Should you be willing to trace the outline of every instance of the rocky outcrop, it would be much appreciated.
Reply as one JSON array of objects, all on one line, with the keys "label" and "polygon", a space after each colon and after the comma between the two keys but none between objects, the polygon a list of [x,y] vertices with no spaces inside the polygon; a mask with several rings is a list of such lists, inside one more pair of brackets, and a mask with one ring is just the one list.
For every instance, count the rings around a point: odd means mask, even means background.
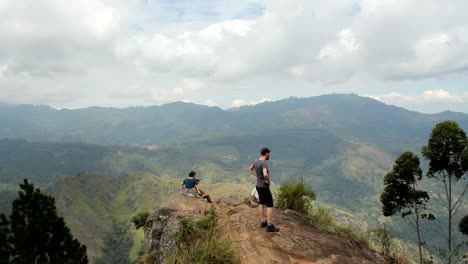
[{"label": "rocky outcrop", "polygon": [[176,248],[176,242],[175,238],[180,222],[181,217],[177,209],[167,208],[161,208],[150,215],[144,227],[145,237],[146,237],[145,244],[145,251],[153,257],[158,263],[162,263],[167,256],[175,252]]},{"label": "rocky outcrop", "polygon": [[[218,217],[215,230],[221,237],[232,241],[242,263],[256,264],[283,263],[295,263],[304,264],[309,263],[332,264],[363,264],[386,263],[384,259],[377,253],[362,245],[350,237],[344,237],[328,233],[319,229],[305,216],[293,211],[275,210],[274,222],[280,229],[280,233],[269,233],[259,227],[258,212],[254,203],[248,200],[222,199],[214,204]],[[211,205],[199,199],[177,195],[169,207],[162,208],[150,215],[145,227],[146,240],[145,244],[147,253],[159,263],[163,263],[164,259],[176,250],[177,246],[175,241],[175,237],[182,217],[190,217],[194,219],[203,217],[203,212],[208,211]]]}]

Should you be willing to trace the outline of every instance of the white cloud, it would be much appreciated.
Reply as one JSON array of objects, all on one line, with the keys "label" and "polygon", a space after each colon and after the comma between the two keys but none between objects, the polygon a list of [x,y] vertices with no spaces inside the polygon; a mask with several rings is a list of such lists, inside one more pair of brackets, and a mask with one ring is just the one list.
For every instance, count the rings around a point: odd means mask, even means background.
[{"label": "white cloud", "polygon": [[204,100],[203,104],[209,106],[218,106],[218,105],[214,100],[210,99],[209,99],[205,101]]},{"label": "white cloud", "polygon": [[232,103],[231,105],[234,107],[239,107],[247,105],[256,105],[261,103],[268,102],[272,101],[272,99],[264,97],[264,98],[261,99],[257,101],[248,101],[241,99],[235,99]]},{"label": "white cloud", "polygon": [[204,87],[204,83],[197,79],[184,79],[175,87],[171,89],[163,89],[155,87],[151,88],[152,99],[156,102],[174,101],[175,100],[190,101],[186,98],[182,99],[182,96],[187,96],[194,92],[198,91]]},{"label": "white cloud", "polygon": [[302,77],[304,75],[305,69],[304,65],[296,65],[298,66],[291,67],[290,70],[291,75],[297,77]]},{"label": "white cloud", "polygon": [[0,78],[2,78],[7,71],[8,70],[8,66],[7,64],[1,65],[0,63]]},{"label": "white cloud", "polygon": [[[451,93],[443,89],[437,90],[427,90],[419,94],[407,95],[403,95],[398,92],[393,92],[388,94],[369,96],[370,97],[383,102],[394,105],[400,106],[425,112],[438,112],[443,111],[449,109],[455,105],[463,106],[468,105],[468,92],[456,93]],[[431,111],[423,110],[425,109],[432,109]]]},{"label": "white cloud", "polygon": [[[69,0],[18,1],[4,0],[0,2],[0,36],[0,101],[80,106],[92,104],[124,106],[138,104],[164,103],[174,100],[188,99],[203,103],[210,99],[224,106],[251,104],[255,102],[232,99],[249,97],[260,98],[267,93],[270,97],[306,96],[334,92],[353,92],[363,94],[386,94],[388,98],[415,105],[419,100],[403,99],[410,94],[423,94],[424,86],[436,93],[425,97],[456,101],[454,89],[460,89],[457,77],[468,86],[468,80],[460,77],[468,72],[468,16],[464,13],[468,8],[468,2],[464,0],[441,1],[437,0],[345,0],[311,1],[304,0],[186,1]],[[448,95],[438,95],[435,83],[441,83]],[[392,90],[400,93],[400,97],[387,95]],[[427,109],[440,109],[433,104],[426,104]],[[393,87],[405,86],[400,90]]]},{"label": "white cloud", "polygon": [[204,84],[201,80],[195,79],[184,79],[182,82],[182,86],[186,89],[193,91],[197,91],[203,88]]},{"label": "white cloud", "polygon": [[353,30],[348,28],[342,30],[337,33],[337,40],[324,46],[320,51],[318,57],[319,60],[330,58],[336,58],[345,54],[356,51],[359,47],[357,37]]}]

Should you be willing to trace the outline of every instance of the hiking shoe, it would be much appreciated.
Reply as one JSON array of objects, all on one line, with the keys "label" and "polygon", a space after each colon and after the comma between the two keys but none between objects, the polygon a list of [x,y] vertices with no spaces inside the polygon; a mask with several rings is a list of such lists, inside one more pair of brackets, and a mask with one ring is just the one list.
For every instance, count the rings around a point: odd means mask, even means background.
[{"label": "hiking shoe", "polygon": [[266,230],[268,232],[279,232],[279,228],[275,227],[272,223],[272,225],[267,225]]},{"label": "hiking shoe", "polygon": [[267,222],[265,221],[266,222],[261,222],[261,226],[259,227],[263,228],[267,227]]}]

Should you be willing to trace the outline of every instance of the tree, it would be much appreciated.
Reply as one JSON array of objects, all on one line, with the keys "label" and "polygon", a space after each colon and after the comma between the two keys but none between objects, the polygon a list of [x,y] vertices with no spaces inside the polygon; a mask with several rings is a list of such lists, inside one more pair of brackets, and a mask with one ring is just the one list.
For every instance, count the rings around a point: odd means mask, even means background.
[{"label": "tree", "polygon": [[459,224],[459,229],[461,233],[467,236],[468,236],[468,215],[465,215],[462,219]]},{"label": "tree", "polygon": [[401,218],[411,217],[411,219],[415,224],[417,236],[420,263],[423,263],[422,250],[422,246],[420,230],[420,220],[426,218],[431,220],[436,218],[431,214],[425,214],[426,205],[430,198],[427,192],[420,189],[419,191],[417,182],[422,179],[422,171],[420,167],[420,161],[418,157],[411,152],[403,152],[396,160],[392,170],[384,177],[384,189],[381,195],[380,199],[383,206],[382,211],[384,216],[391,216],[401,212]]},{"label": "tree", "polygon": [[4,214],[0,215],[0,248],[1,258],[7,263],[60,263],[75,264],[88,263],[85,246],[80,244],[78,240],[74,239],[64,221],[63,218],[57,216],[56,208],[54,198],[48,195],[43,194],[25,179],[20,188],[19,196],[13,203],[12,211],[8,219]]},{"label": "tree", "polygon": [[10,255],[11,248],[10,247],[7,240],[9,233],[9,224],[7,219],[3,214],[1,215],[0,216],[0,264],[5,264],[9,263]]},{"label": "tree", "polygon": [[[460,207],[464,196],[468,188],[468,184],[464,180],[468,171],[468,140],[465,133],[455,121],[443,121],[436,125],[433,129],[427,145],[423,147],[422,152],[423,156],[429,161],[429,169],[427,176],[443,183],[445,192],[445,196],[447,203],[446,207],[448,215],[448,262],[451,263],[452,255],[452,219]],[[459,193],[454,193],[455,189],[460,189]]]}]

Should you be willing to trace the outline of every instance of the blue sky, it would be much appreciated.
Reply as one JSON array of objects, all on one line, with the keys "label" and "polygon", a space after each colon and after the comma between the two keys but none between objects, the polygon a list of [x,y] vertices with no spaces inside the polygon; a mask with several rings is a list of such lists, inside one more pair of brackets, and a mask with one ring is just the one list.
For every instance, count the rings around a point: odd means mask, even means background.
[{"label": "blue sky", "polygon": [[468,10],[468,2],[460,0],[439,1],[435,0],[348,0],[309,1],[303,0],[278,1],[254,0],[238,1],[218,0],[194,1],[116,0],[24,1],[0,0],[0,35],[0,101],[12,103],[48,104],[58,108],[76,108],[94,105],[123,107],[138,105],[158,105],[175,101],[186,101],[226,108],[285,98],[290,96],[305,97],[331,93],[354,93],[417,111],[431,113],[449,110],[468,113],[468,18],[463,11]]}]

